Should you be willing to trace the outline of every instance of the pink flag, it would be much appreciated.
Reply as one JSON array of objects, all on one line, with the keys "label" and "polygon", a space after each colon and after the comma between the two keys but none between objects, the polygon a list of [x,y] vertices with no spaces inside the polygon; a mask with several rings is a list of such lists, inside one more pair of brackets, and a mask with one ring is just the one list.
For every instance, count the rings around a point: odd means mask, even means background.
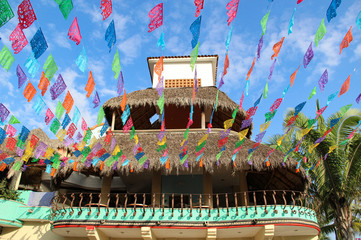
[{"label": "pink flag", "polygon": [[233,21],[236,16],[238,8],[239,2],[239,0],[232,0],[227,4],[226,9],[227,7],[227,14],[229,18],[228,17],[227,23],[228,21],[228,27],[232,21]]},{"label": "pink flag", "polygon": [[54,116],[54,115],[50,109],[48,108],[46,112],[45,121],[46,125],[48,125]]},{"label": "pink flag", "polygon": [[9,41],[12,41],[12,47],[14,51],[15,54],[19,53],[28,43],[28,42],[20,26],[20,24],[18,24],[16,28],[14,30],[10,35],[9,37]]},{"label": "pink flag", "polygon": [[194,3],[197,8],[196,10],[195,17],[198,17],[200,13],[200,10],[203,9],[204,0],[194,0]]},{"label": "pink flag", "polygon": [[75,42],[78,46],[82,38],[81,35],[77,20],[77,18],[76,16],[72,23],[69,29],[68,34],[69,38]]},{"label": "pink flag", "polygon": [[85,131],[86,129],[87,131],[88,126],[87,128],[87,124],[83,118],[82,119],[81,129]]},{"label": "pink flag", "polygon": [[132,119],[131,116],[123,127],[123,133],[126,133],[130,130],[133,125]]},{"label": "pink flag", "polygon": [[6,130],[6,134],[9,134],[11,138],[12,137],[16,134],[16,132],[17,130],[11,125],[9,124]]},{"label": "pink flag", "polygon": [[148,32],[151,32],[162,25],[163,23],[163,3],[161,3],[157,5],[149,12],[148,16],[151,18],[149,25],[148,24],[149,29]]},{"label": "pink flag", "polygon": [[278,98],[278,100],[277,98],[273,104],[270,109],[271,113],[273,113],[273,111],[277,109],[279,107],[283,100],[283,98]]}]

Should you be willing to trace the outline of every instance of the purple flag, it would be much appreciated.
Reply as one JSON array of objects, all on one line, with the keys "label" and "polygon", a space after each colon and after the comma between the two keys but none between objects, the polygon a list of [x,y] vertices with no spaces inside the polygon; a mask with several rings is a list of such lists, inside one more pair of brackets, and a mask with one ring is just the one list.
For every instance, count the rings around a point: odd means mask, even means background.
[{"label": "purple flag", "polygon": [[139,141],[138,144],[135,145],[133,149],[133,155],[136,155],[137,150],[140,146]]},{"label": "purple flag", "polygon": [[118,96],[122,95],[124,88],[124,83],[122,71],[121,70],[118,78],[117,90]]},{"label": "purple flag", "polygon": [[66,85],[61,75],[62,74],[59,74],[56,82],[50,87],[50,91],[52,100],[55,100],[59,95],[63,93],[67,86]]},{"label": "purple flag", "polygon": [[303,63],[304,68],[307,68],[308,65],[312,59],[314,55],[312,48],[312,42],[311,42],[308,49],[307,50],[304,56]]},{"label": "purple flag", "polygon": [[327,68],[322,75],[319,81],[318,82],[321,92],[323,92],[326,84],[328,83],[328,75]]},{"label": "purple flag", "polygon": [[37,148],[34,156],[36,159],[44,155],[45,151],[46,153],[47,144],[43,143],[45,142],[40,142],[40,143]]},{"label": "purple flag", "polygon": [[219,84],[218,89],[219,89],[223,86],[224,82],[223,80],[223,76],[222,76],[220,81]]},{"label": "purple flag", "polygon": [[258,61],[260,57],[261,51],[263,44],[263,35],[262,35],[259,41],[257,51],[257,61]]},{"label": "purple flag", "polygon": [[111,151],[112,153],[114,149],[116,144],[116,140],[114,136],[111,141]]},{"label": "purple flag", "polygon": [[256,135],[256,139],[255,140],[257,143],[262,141],[263,138],[266,132],[267,131],[264,131]]},{"label": "purple flag", "polygon": [[25,148],[23,149],[19,148],[18,146],[16,152],[19,157],[22,157],[24,152]]},{"label": "purple flag", "polygon": [[357,101],[358,105],[361,99],[361,94],[358,94],[360,95],[356,98],[356,103]]},{"label": "purple flag", "polygon": [[148,158],[144,163],[143,166],[146,170],[147,168],[148,170],[150,162]]},{"label": "purple flag", "polygon": [[324,140],[326,136],[324,136],[320,138],[315,141],[314,144],[320,143]]},{"label": "purple flag", "polygon": [[185,162],[183,164],[184,167],[188,168],[189,166],[188,164],[188,160],[185,160]]},{"label": "purple flag", "polygon": [[78,142],[83,138],[82,134],[79,132],[78,131],[77,137],[76,137]]},{"label": "purple flag", "polygon": [[194,80],[195,92],[198,92],[198,88],[197,75],[197,67],[195,67],[195,73]]},{"label": "purple flag", "polygon": [[164,88],[163,85],[163,83],[164,77],[162,76],[161,80],[157,83],[156,88],[157,92],[158,90],[158,94],[161,98],[162,97]]},{"label": "purple flag", "polygon": [[165,135],[165,131],[160,131],[162,132],[159,132],[157,137],[160,142],[164,137]]},{"label": "purple flag", "polygon": [[26,81],[27,79],[26,75],[19,65],[17,67],[17,74],[16,72],[18,79],[18,88],[21,88]]},{"label": "purple flag", "polygon": [[271,67],[270,68],[270,73],[268,77],[268,80],[271,80],[272,76],[276,61],[277,61],[277,59],[276,57]]},{"label": "purple flag", "polygon": [[252,122],[253,119],[251,118],[249,119],[243,120],[242,122],[241,129],[244,129],[250,126]]},{"label": "purple flag", "polygon": [[102,146],[100,142],[99,142],[95,145],[94,145],[91,151],[92,152],[95,154],[102,148]]},{"label": "purple flag", "polygon": [[4,122],[8,116],[10,112],[1,102],[0,105],[0,116],[1,122]]},{"label": "purple flag", "polygon": [[114,161],[116,162],[114,163],[112,169],[114,170],[118,169],[117,168],[118,161]]},{"label": "purple flag", "polygon": [[222,132],[221,131],[220,138],[221,139],[228,137],[231,130],[231,128],[230,128],[226,130]]},{"label": "purple flag", "polygon": [[74,140],[73,138],[66,137],[68,138],[64,139],[63,144],[67,147],[72,144],[73,144]]},{"label": "purple flag", "polygon": [[92,108],[94,108],[98,107],[100,103],[100,99],[98,94],[97,91],[96,91],[93,102],[94,103],[94,107]]}]

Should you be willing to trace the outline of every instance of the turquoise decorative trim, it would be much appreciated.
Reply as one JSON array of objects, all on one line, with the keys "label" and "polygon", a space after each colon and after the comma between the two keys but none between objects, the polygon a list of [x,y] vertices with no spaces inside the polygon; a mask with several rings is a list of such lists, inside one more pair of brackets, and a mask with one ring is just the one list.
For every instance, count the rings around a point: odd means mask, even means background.
[{"label": "turquoise decorative trim", "polygon": [[144,217],[142,208],[137,208],[135,216],[133,216],[134,212],[134,208],[128,208],[126,216],[124,216],[125,211],[123,208],[118,210],[118,215],[114,216],[116,212],[115,208],[110,208],[108,216],[106,216],[107,208],[100,208],[100,213],[98,217],[98,207],[92,207],[90,216],[88,216],[89,208],[82,208],[83,212],[79,216],[80,208],[74,208],[74,212],[71,216],[69,213],[72,209],[66,208],[67,212],[63,216],[59,213],[64,213],[63,209],[51,220],[55,221],[93,221],[106,220],[113,221],[136,222],[175,222],[173,221],[182,222],[218,222],[251,221],[255,219],[259,221],[266,219],[283,220],[281,219],[296,220],[302,220],[317,224],[317,220],[314,211],[310,209],[290,206],[286,206],[287,213],[283,211],[284,206],[278,205],[276,207],[277,213],[273,210],[274,206],[267,206],[267,214],[264,210],[264,206],[257,206],[257,214],[254,207],[248,207],[248,214],[246,214],[246,207],[238,207],[238,217],[236,212],[236,208],[229,208],[229,213],[227,217],[227,208],[219,208],[219,218],[217,209],[210,209],[211,217],[209,217],[209,209],[201,209],[201,216],[199,216],[199,209],[193,209],[191,218],[189,209],[183,209],[183,218],[181,215],[181,209],[175,207],[172,218],[172,209],[164,209],[164,216],[162,216],[162,209],[156,207],[154,217],[152,208],[146,208]]}]

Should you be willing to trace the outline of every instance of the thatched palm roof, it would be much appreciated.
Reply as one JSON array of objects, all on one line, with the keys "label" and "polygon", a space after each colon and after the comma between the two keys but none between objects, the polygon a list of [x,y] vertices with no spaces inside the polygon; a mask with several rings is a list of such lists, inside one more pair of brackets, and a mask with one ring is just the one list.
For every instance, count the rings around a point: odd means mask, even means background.
[{"label": "thatched palm roof", "polygon": [[[149,119],[156,113],[158,108],[157,103],[159,96],[157,90],[152,88],[136,91],[127,94],[127,104],[129,104],[134,125],[136,129],[143,129],[160,128],[159,124],[155,128],[151,123]],[[235,109],[238,108],[238,104],[233,101],[223,92],[219,91],[217,110],[214,114],[213,123],[213,127],[223,127],[224,121],[232,118],[232,114]],[[183,88],[168,88],[164,89],[164,101],[165,106],[169,105],[173,105],[180,107],[190,106],[192,103],[193,89],[185,87]],[[218,89],[215,87],[199,87],[195,98],[194,105],[204,109],[206,108],[213,109],[216,101],[216,97]],[[114,110],[116,113],[115,129],[122,129],[123,125],[120,119],[122,112],[120,108],[120,105],[123,99],[123,96],[112,98],[104,103],[103,107],[108,121],[110,123],[112,119],[112,114]],[[242,121],[246,118],[246,114],[244,110],[238,110],[235,122],[233,125],[232,130],[239,131],[241,126]],[[248,137],[251,135],[251,131],[249,131]]]},{"label": "thatched palm roof", "polygon": [[[232,159],[233,151],[235,147],[235,143],[239,140],[237,132],[231,131],[225,150],[222,155],[219,162],[219,166],[217,166],[216,156],[220,151],[218,144],[219,136],[223,129],[213,129],[208,138],[203,157],[203,166],[205,171],[211,172],[217,172],[217,169],[226,166],[229,170],[234,171],[242,170],[252,172],[266,172],[274,170],[282,177],[287,178],[289,182],[294,182],[302,191],[306,181],[306,174],[302,168],[300,172],[296,173],[296,168],[297,162],[289,157],[284,166],[283,165],[284,154],[277,150],[270,156],[269,160],[271,165],[267,168],[265,161],[267,154],[272,148],[261,144],[251,157],[252,165],[248,165],[248,150],[253,147],[254,142],[246,138],[242,148],[237,155],[234,166]],[[164,170],[165,166],[161,164],[160,159],[164,151],[157,152],[158,143],[157,135],[158,131],[154,130],[140,131],[137,132],[141,146],[150,161],[149,170]],[[169,153],[170,167],[169,171],[180,170],[187,169],[181,164],[179,155],[182,151],[180,149],[180,145],[183,139],[184,130],[173,131],[166,131],[167,143]],[[129,139],[129,134],[123,134],[118,131],[114,135],[117,143],[131,164],[132,170],[137,173],[147,171],[143,166],[138,163],[133,154],[134,140]],[[206,130],[192,130],[189,132],[188,157],[189,170],[199,167],[199,162],[196,162],[196,147],[199,140],[206,134]],[[102,171],[99,171],[100,161],[95,168],[91,167],[90,171],[94,172],[98,172],[102,175],[110,175],[116,171],[104,164]],[[130,166],[121,166],[122,162],[120,157],[117,167],[124,174],[129,174]],[[111,153],[110,144],[106,145],[103,138],[100,141],[107,151]],[[79,171],[88,169],[82,163],[78,163],[77,167]],[[72,164],[67,167],[72,169]]]}]

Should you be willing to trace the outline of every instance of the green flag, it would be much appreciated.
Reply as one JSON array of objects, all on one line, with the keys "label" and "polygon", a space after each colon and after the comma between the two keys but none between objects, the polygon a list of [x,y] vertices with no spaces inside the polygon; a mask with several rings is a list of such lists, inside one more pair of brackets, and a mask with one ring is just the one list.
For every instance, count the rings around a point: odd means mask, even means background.
[{"label": "green flag", "polygon": [[316,94],[316,88],[315,86],[311,93],[308,99],[309,101],[312,97],[312,96]]},{"label": "green flag", "polygon": [[238,107],[233,111],[232,116],[233,120],[235,120],[238,110]]},{"label": "green flag", "polygon": [[264,35],[266,30],[266,27],[268,19],[270,12],[269,10],[269,12],[265,14],[263,18],[261,20],[262,31],[262,35]]},{"label": "green flag", "polygon": [[191,56],[190,65],[193,72],[194,66],[195,65],[198,55],[199,41],[198,43],[192,51],[191,54]]},{"label": "green flag", "polygon": [[99,126],[102,122],[104,118],[105,114],[102,106],[99,110],[97,119],[97,123]]},{"label": "green flag", "polygon": [[65,109],[60,101],[58,101],[55,113],[57,119],[61,119],[61,118],[65,111]]},{"label": "green flag", "polygon": [[315,119],[310,119],[308,120],[308,124],[307,128],[311,128],[314,124],[316,121]]},{"label": "green flag", "polygon": [[59,8],[65,19],[66,21],[70,13],[73,8],[73,5],[72,0],[62,0],[61,2],[57,0],[56,1],[57,3],[60,2],[59,4]]},{"label": "green flag", "polygon": [[16,117],[12,115],[10,120],[9,123],[10,124],[16,124],[21,122],[16,118]]},{"label": "green flag", "polygon": [[53,54],[50,54],[47,59],[43,67],[43,68],[45,71],[45,75],[49,82],[51,81],[54,75],[58,69],[58,68],[52,55]]},{"label": "green flag", "polygon": [[268,82],[267,82],[264,88],[263,94],[263,98],[266,99],[268,94]]},{"label": "green flag", "polygon": [[60,123],[58,119],[56,118],[55,118],[52,123],[50,127],[50,131],[52,131],[55,135],[60,127]]},{"label": "green flag", "polygon": [[135,134],[135,130],[134,126],[132,126],[130,136],[130,140],[134,138]]},{"label": "green flag", "polygon": [[162,96],[162,97],[159,98],[157,102],[157,104],[160,110],[160,114],[163,114],[164,104],[164,92]]},{"label": "green flag", "polygon": [[315,41],[316,47],[318,46],[318,42],[323,38],[326,33],[326,28],[324,23],[324,19],[322,19],[321,23],[315,35]]},{"label": "green flag", "polygon": [[8,48],[4,45],[0,53],[0,62],[1,66],[7,70],[8,72],[15,59],[12,55]]},{"label": "green flag", "polygon": [[219,89],[218,89],[216,97],[215,108],[214,106],[215,110],[216,111],[217,111],[218,97],[219,93]]},{"label": "green flag", "polygon": [[115,79],[117,79],[121,70],[120,60],[119,55],[118,48],[117,51],[115,55],[114,56],[112,64],[112,71],[113,71],[115,75],[114,74]]},{"label": "green flag", "polygon": [[352,104],[348,104],[348,105],[343,106],[340,110],[341,115],[343,115],[351,108]]}]

